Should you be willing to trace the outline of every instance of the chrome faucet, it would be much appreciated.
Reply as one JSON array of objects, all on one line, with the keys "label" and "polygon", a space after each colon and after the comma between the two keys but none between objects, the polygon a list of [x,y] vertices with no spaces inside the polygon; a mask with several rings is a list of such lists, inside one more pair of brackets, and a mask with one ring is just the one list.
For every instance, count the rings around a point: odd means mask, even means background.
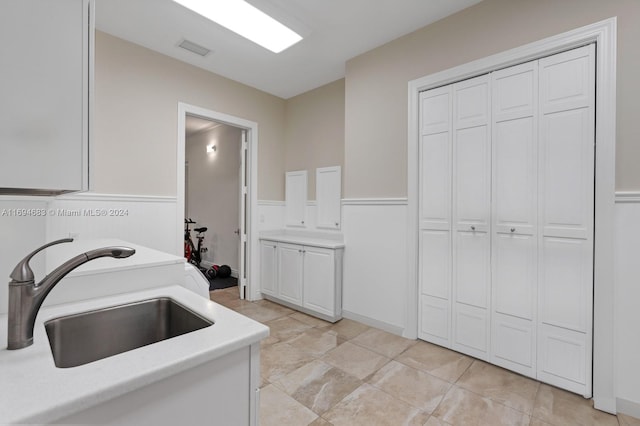
[{"label": "chrome faucet", "polygon": [[58,267],[46,276],[40,283],[36,284],[33,272],[28,263],[34,255],[46,248],[53,245],[66,242],[72,242],[73,238],[67,238],[54,241],[44,245],[35,250],[18,263],[10,275],[9,290],[8,323],[8,344],[7,349],[11,350],[24,348],[33,344],[33,332],[36,316],[45,298],[57,283],[72,270],[87,262],[100,257],[125,258],[135,254],[135,249],[124,247],[106,247],[88,251],[72,258]]}]

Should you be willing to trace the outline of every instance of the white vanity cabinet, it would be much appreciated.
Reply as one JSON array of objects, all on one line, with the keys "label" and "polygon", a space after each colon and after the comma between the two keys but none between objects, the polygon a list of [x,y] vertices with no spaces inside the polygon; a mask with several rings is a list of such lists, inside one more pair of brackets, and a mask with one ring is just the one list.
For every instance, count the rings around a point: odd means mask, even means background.
[{"label": "white vanity cabinet", "polygon": [[325,244],[309,240],[301,239],[297,243],[295,238],[282,237],[261,241],[261,290],[263,297],[328,321],[335,322],[342,318],[342,263],[344,247],[342,243],[332,242]]},{"label": "white vanity cabinet", "polygon": [[0,47],[0,140],[0,194],[55,194],[88,189],[89,102],[92,83],[93,37],[93,0],[3,0],[0,15],[0,39],[5,41]]}]

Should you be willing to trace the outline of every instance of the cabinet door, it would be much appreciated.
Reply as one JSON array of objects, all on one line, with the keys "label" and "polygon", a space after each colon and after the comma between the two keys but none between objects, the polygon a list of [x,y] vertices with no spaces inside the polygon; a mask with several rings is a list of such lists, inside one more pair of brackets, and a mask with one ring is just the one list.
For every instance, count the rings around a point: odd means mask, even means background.
[{"label": "cabinet door", "polygon": [[0,184],[3,192],[19,192],[9,188],[39,190],[55,193],[88,189],[88,116],[90,73],[90,48],[93,28],[89,14],[90,0],[3,0],[0,14],[0,39],[5,40],[0,47]]},{"label": "cabinet door", "polygon": [[492,323],[491,330],[492,354],[491,361],[497,364],[529,376],[535,376],[535,363],[537,276],[537,111],[538,88],[537,61],[534,61],[492,73],[493,136],[492,141],[492,205],[493,209],[492,238]]},{"label": "cabinet door", "polygon": [[455,84],[453,88],[453,278],[452,328],[453,334],[452,349],[483,359],[487,359],[489,346],[490,244],[491,164],[490,105],[489,76],[485,75]]},{"label": "cabinet door", "polygon": [[260,245],[260,278],[261,292],[268,295],[277,296],[277,243],[272,241],[261,240]]},{"label": "cabinet door", "polygon": [[277,250],[278,272],[278,297],[288,302],[300,305],[302,304],[303,257],[303,247],[299,245],[279,243]]},{"label": "cabinet door", "polygon": [[334,167],[326,167],[316,169],[316,184],[317,228],[339,229],[341,218],[341,167],[336,166]]},{"label": "cabinet door", "polygon": [[332,317],[336,315],[336,306],[335,252],[329,249],[305,246],[303,250],[304,254],[303,279],[303,307],[325,314]]},{"label": "cabinet door", "polygon": [[305,227],[305,215],[307,199],[307,170],[301,171],[286,172],[285,191],[285,225],[293,227]]}]

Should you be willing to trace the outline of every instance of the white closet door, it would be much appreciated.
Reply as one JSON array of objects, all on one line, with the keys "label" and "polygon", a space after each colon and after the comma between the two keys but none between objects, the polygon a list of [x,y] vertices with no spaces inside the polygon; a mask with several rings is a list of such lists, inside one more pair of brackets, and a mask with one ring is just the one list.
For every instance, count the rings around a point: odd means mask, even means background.
[{"label": "white closet door", "polygon": [[490,243],[491,162],[490,104],[489,76],[485,75],[453,85],[453,284],[452,349],[483,359],[487,359],[489,346]]},{"label": "white closet door", "polygon": [[595,83],[594,44],[539,60],[540,84],[539,188],[539,261],[538,376],[540,380],[589,396],[591,391],[593,261],[594,175],[594,109]]},{"label": "white closet door", "polygon": [[492,73],[492,188],[493,223],[492,228],[492,289],[491,362],[535,378],[536,370],[535,344],[536,339],[537,255],[537,123],[538,73],[537,60]]},{"label": "white closet door", "polygon": [[420,285],[419,338],[445,346],[450,346],[451,284],[451,115],[452,104],[451,86],[425,91],[420,96],[421,107],[419,156],[420,155],[419,250],[419,279]]}]

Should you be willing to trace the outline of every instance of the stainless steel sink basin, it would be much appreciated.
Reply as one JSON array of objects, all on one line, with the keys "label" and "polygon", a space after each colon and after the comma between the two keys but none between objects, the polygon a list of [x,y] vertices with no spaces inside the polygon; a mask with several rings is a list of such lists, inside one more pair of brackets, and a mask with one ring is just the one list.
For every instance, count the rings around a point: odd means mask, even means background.
[{"label": "stainless steel sink basin", "polygon": [[44,324],[49,340],[55,364],[59,369],[78,366],[201,329],[212,325],[212,322],[191,311],[170,298],[156,298],[72,315],[49,320]]}]

